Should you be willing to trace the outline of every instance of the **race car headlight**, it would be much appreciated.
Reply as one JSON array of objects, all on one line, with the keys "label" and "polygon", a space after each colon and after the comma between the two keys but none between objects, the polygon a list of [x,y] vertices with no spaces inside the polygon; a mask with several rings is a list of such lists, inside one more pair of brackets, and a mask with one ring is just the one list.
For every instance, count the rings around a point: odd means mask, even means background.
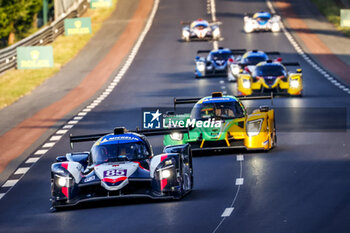
[{"label": "race car headlight", "polygon": [[173,132],[175,133],[170,134],[170,138],[173,140],[179,141],[183,139],[183,134],[177,132]]},{"label": "race car headlight", "polygon": [[260,133],[261,127],[263,120],[264,119],[260,119],[256,120],[248,121],[246,127],[247,131],[247,135],[250,136],[256,136]]},{"label": "race car headlight", "polygon": [[244,88],[249,89],[251,86],[250,80],[246,79],[243,79],[243,85],[242,83],[243,87]]},{"label": "race car headlight", "polygon": [[280,27],[278,22],[274,22],[273,24],[272,22],[271,30],[274,32],[276,32],[280,30]]},{"label": "race car headlight", "polygon": [[232,64],[231,67],[232,72],[234,75],[238,75],[240,72],[240,67],[234,64]]},{"label": "race car headlight", "polygon": [[293,88],[298,88],[299,86],[299,81],[296,79],[292,79],[290,82],[290,86]]},{"label": "race car headlight", "polygon": [[70,186],[71,181],[71,177],[67,177],[55,175],[56,181],[57,186],[62,187],[66,187]]},{"label": "race car headlight", "polygon": [[167,169],[166,170],[162,170],[161,173],[162,178],[169,178],[171,175],[171,171]]},{"label": "race car headlight", "polygon": [[221,29],[217,28],[213,31],[213,36],[215,37],[219,37],[220,35],[220,30]]},{"label": "race car headlight", "polygon": [[182,33],[183,37],[189,37],[190,33],[186,30],[183,30]]},{"label": "race car headlight", "polygon": [[202,62],[197,62],[196,65],[199,72],[204,72],[205,70],[205,64]]}]

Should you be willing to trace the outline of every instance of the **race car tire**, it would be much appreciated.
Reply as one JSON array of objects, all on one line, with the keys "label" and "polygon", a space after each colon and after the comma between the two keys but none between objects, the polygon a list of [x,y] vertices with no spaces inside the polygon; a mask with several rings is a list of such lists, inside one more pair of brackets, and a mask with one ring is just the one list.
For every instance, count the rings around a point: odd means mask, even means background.
[{"label": "race car tire", "polygon": [[181,181],[180,188],[179,190],[174,192],[173,197],[174,195],[175,200],[180,200],[186,195],[192,191],[193,183],[193,174],[192,176],[187,178],[187,186],[189,186],[188,192],[187,190],[186,192],[186,185],[184,175],[181,177]]},{"label": "race car tire", "polygon": [[274,134],[273,143],[271,147],[272,148],[274,148],[277,144],[277,135],[276,122],[275,124],[276,121],[274,116]]}]

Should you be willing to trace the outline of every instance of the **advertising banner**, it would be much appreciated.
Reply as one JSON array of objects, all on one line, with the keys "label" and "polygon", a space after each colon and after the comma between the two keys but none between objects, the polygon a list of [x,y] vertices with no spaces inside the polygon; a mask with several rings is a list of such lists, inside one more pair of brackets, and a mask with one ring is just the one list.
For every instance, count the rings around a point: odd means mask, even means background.
[{"label": "advertising banner", "polygon": [[44,68],[53,67],[54,62],[53,61],[53,50],[52,46],[29,46],[27,47],[18,47],[17,50],[17,69],[37,69]]}]

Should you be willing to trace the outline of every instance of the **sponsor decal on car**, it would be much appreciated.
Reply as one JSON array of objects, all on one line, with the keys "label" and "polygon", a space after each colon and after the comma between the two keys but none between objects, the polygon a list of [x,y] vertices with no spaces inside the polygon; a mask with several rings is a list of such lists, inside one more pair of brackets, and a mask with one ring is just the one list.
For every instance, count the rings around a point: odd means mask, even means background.
[{"label": "sponsor decal on car", "polygon": [[108,170],[104,171],[103,176],[103,177],[107,177],[122,176],[126,176],[127,174],[127,170],[125,169],[110,169],[112,170]]}]

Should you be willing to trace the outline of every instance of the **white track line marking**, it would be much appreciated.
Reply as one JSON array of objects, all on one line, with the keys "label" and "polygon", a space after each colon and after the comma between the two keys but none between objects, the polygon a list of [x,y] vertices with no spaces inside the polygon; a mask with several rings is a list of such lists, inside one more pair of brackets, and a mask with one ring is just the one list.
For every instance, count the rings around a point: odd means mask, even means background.
[{"label": "white track line marking", "polygon": [[[239,193],[241,185],[239,185],[235,194],[235,196],[230,206],[229,207],[229,208],[233,208],[234,205]],[[223,217],[219,223],[213,231],[213,233],[215,233],[220,227],[226,218],[227,217]],[[243,168],[243,161],[239,161],[240,165],[240,173],[239,177],[242,178]]]},{"label": "white track line marking", "polygon": [[75,125],[66,125],[62,128],[65,129],[70,129]]},{"label": "white track line marking", "polygon": [[68,124],[73,124],[73,125],[79,122],[75,120],[72,120],[67,123]]},{"label": "white track line marking", "polygon": [[84,112],[81,112],[77,115],[80,116],[84,116],[88,113]]},{"label": "white track line marking", "polygon": [[0,199],[2,199],[5,195],[7,193],[0,193]]},{"label": "white track line marking", "polygon": [[36,155],[43,155],[49,150],[47,149],[40,149],[42,150],[38,150],[33,154]]},{"label": "white track line marking", "polygon": [[77,116],[72,119],[74,120],[80,120],[84,118],[80,116],[79,116]]},{"label": "white track line marking", "polygon": [[18,181],[18,179],[14,180],[8,180],[1,186],[4,187],[11,187],[15,185]]},{"label": "white track line marking", "polygon": [[[335,78],[330,79],[329,77],[331,77],[325,70],[316,63],[309,58],[298,44],[296,40],[294,39],[292,35],[285,27],[282,21],[281,22],[281,27],[284,34],[296,51],[301,55],[304,60],[323,76],[333,83],[333,84],[339,88],[339,89],[343,90],[345,89],[341,88],[343,86],[339,81],[334,79]],[[266,0],[266,3],[271,12],[275,14],[276,12],[270,0]]]},{"label": "white track line marking", "polygon": [[20,174],[24,174],[31,168],[27,167],[21,167],[23,168],[18,168],[14,174],[16,175]]},{"label": "white track line marking", "polygon": [[55,142],[50,142],[46,143],[41,147],[46,148],[50,148],[54,146],[55,144]]},{"label": "white track line marking", "polygon": [[28,160],[24,163],[35,163],[41,158],[39,157],[35,157],[27,159]]},{"label": "white track line marking", "polygon": [[221,217],[229,217],[233,211],[235,209],[232,207],[228,208],[226,208],[222,214]]},{"label": "white track line marking", "polygon": [[61,139],[63,137],[61,136],[53,136],[48,140],[51,141],[57,141]]},{"label": "white track line marking", "polygon": [[238,185],[243,185],[244,181],[244,179],[242,178],[237,178],[235,184]]},{"label": "white track line marking", "polygon": [[242,155],[237,155],[237,161],[243,161],[244,160],[244,156]]},{"label": "white track line marking", "polygon": [[64,134],[68,132],[68,130],[59,130],[55,133],[58,134]]}]

